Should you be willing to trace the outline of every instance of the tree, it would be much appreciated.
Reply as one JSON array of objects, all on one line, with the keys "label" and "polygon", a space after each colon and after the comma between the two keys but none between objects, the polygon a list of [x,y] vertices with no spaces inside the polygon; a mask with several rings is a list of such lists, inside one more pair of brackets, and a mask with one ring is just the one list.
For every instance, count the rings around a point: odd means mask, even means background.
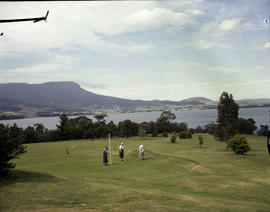
[{"label": "tree", "polygon": [[168,129],[169,127],[169,123],[168,118],[164,116],[159,116],[161,117],[157,119],[157,123],[156,124],[158,133],[160,133],[170,130]]},{"label": "tree", "polygon": [[238,112],[239,108],[238,104],[236,104],[231,93],[230,96],[227,92],[223,92],[221,95],[217,109],[218,109],[217,127],[216,130],[215,135],[216,139],[222,141],[226,141],[226,142],[231,138],[238,133]]},{"label": "tree", "polygon": [[157,120],[157,122],[158,132],[161,133],[167,131],[165,132],[169,132],[169,130],[170,120],[174,120],[176,118],[174,114],[175,113],[173,113],[169,111],[163,111],[160,116]]},{"label": "tree", "polygon": [[254,124],[257,123],[251,118],[247,119],[241,118],[240,117],[238,121],[239,127],[239,133],[242,134],[253,134],[254,132],[257,128],[258,127]]},{"label": "tree", "polygon": [[144,128],[146,130],[146,134],[151,134],[154,130],[154,128],[155,122],[151,121],[152,122],[145,122],[139,123],[139,127],[142,128]]},{"label": "tree", "polygon": [[93,136],[92,137],[92,132],[94,125],[93,121],[85,116],[81,116],[77,118],[77,125],[79,129],[79,130],[81,133],[80,138],[86,139],[88,138],[92,138]]},{"label": "tree", "polygon": [[72,139],[90,138],[92,138],[92,136],[91,132],[93,128],[93,124],[94,125],[91,119],[90,119],[85,116],[80,116],[75,118],[67,120],[67,129],[69,133],[69,138]]},{"label": "tree", "polygon": [[196,127],[195,132],[198,133],[203,133],[203,129],[200,125]]},{"label": "tree", "polygon": [[40,141],[44,141],[45,139],[45,128],[43,124],[41,123],[38,123],[34,124],[36,136],[37,136],[36,140],[40,142]]},{"label": "tree", "polygon": [[99,122],[105,122],[105,117],[107,117],[107,115],[105,114],[97,114],[93,117]]},{"label": "tree", "polygon": [[118,126],[120,134],[121,137],[125,137],[136,136],[138,133],[139,125],[136,123],[129,120],[125,120],[120,122],[119,122]]},{"label": "tree", "polygon": [[147,136],[146,135],[146,130],[144,128],[140,127],[138,131],[138,136],[143,137]]},{"label": "tree", "polygon": [[181,122],[178,127],[179,127],[179,131],[177,132],[187,131],[188,129],[188,124],[184,122]]},{"label": "tree", "polygon": [[104,121],[100,121],[102,122],[96,122],[94,125],[94,127],[93,134],[95,138],[100,138],[108,136],[108,130]]},{"label": "tree", "polygon": [[243,136],[238,134],[236,135],[232,138],[229,140],[228,147],[232,149],[235,154],[241,154],[241,155],[245,154],[252,149],[250,148],[246,138]]},{"label": "tree", "polygon": [[216,129],[216,124],[213,122],[209,123],[208,124],[204,126],[204,133],[208,133],[213,135],[215,133]]},{"label": "tree", "polygon": [[164,111],[162,112],[160,117],[166,117],[168,121],[173,120],[177,119],[176,118],[175,114],[169,111]]},{"label": "tree", "polygon": [[26,147],[22,145],[23,141],[23,133],[22,129],[18,128],[16,124],[10,127],[9,126],[5,126],[2,124],[0,124],[0,176],[1,176],[7,173],[10,169],[15,168],[15,164],[14,162],[10,162],[11,160],[17,158],[22,154],[26,152]]},{"label": "tree", "polygon": [[260,125],[260,128],[257,133],[259,136],[267,136],[268,134],[268,125]]},{"label": "tree", "polygon": [[68,118],[66,114],[64,113],[59,116],[60,121],[60,125],[57,125],[58,132],[58,136],[57,136],[59,140],[65,140],[70,139],[70,130],[68,124],[69,119]]},{"label": "tree", "polygon": [[107,125],[108,130],[108,134],[109,132],[111,137],[119,135],[118,134],[118,129],[117,125],[112,122],[114,121],[110,121]]},{"label": "tree", "polygon": [[24,128],[23,136],[24,134],[24,143],[32,143],[36,141],[37,137],[35,130],[35,128],[33,127],[28,126],[25,130]]}]

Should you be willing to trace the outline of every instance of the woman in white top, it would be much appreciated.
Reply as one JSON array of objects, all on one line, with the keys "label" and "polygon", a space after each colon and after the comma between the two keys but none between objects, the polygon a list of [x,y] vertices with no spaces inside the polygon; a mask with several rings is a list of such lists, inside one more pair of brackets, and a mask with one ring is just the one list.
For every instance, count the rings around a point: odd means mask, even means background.
[{"label": "woman in white top", "polygon": [[139,158],[143,160],[144,160],[144,147],[142,143],[139,147]]}]

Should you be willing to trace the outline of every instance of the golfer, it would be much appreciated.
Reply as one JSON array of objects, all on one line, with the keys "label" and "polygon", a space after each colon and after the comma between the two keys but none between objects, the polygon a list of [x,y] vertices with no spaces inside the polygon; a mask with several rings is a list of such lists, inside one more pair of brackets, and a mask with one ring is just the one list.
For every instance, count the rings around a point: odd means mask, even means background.
[{"label": "golfer", "polygon": [[104,148],[103,157],[103,162],[106,167],[108,164],[108,160],[107,153],[108,155],[107,149],[107,145],[105,149]]},{"label": "golfer", "polygon": [[121,143],[119,147],[119,155],[120,161],[123,161],[124,155],[124,146],[123,145],[125,144]]},{"label": "golfer", "polygon": [[144,147],[142,143],[139,147],[139,158],[142,160],[144,160]]}]

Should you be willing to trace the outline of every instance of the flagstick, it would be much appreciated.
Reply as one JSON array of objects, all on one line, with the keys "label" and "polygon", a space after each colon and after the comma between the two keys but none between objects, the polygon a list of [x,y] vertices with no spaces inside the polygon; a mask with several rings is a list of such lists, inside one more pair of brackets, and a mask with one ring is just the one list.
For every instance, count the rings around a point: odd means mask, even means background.
[{"label": "flagstick", "polygon": [[111,153],[111,144],[110,133],[109,135],[109,142],[110,156],[110,165],[112,165],[111,156],[112,158]]}]

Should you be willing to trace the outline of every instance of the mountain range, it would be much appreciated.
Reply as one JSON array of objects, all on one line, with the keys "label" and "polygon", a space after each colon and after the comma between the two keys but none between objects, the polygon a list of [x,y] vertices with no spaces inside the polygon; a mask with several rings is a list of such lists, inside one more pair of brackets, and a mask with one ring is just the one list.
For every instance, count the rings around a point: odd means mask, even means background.
[{"label": "mountain range", "polygon": [[[16,83],[10,83],[0,84],[0,112],[23,114],[31,111],[35,111],[43,114],[54,112],[73,111],[85,112],[103,110],[133,111],[174,109],[193,108],[215,108],[218,102],[202,97],[194,97],[178,101],[172,101],[150,100],[152,101],[135,100],[120,98],[96,94],[81,88],[79,84],[69,81],[64,81],[60,82],[48,82],[40,84]],[[246,99],[237,101],[240,106],[261,106],[270,104],[270,98],[266,98],[264,99]]]}]

